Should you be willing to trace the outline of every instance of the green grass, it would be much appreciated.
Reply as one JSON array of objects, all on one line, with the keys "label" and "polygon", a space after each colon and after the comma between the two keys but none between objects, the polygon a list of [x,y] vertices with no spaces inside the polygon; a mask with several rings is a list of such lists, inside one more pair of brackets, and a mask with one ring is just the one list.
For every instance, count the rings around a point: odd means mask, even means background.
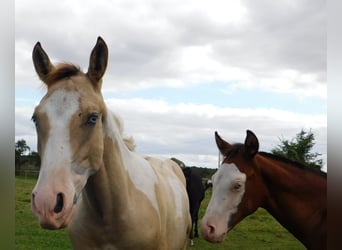
[{"label": "green grass", "polygon": [[[257,212],[251,215],[237,225],[227,236],[224,242],[220,244],[213,244],[206,241],[201,238],[194,238],[195,245],[187,248],[193,250],[206,250],[213,249],[217,250],[224,249],[245,249],[252,250],[256,249],[261,250],[267,249],[296,250],[305,249],[305,247],[290,234],[263,209],[259,209]],[[40,228],[37,219],[32,215],[30,203],[31,192],[37,180],[28,178],[27,179],[16,177],[16,200],[15,204],[16,208],[15,214],[16,218],[15,227],[15,248],[21,250],[36,249],[34,250],[43,249],[55,250],[60,249],[72,249],[71,244],[69,239],[67,230],[51,231]],[[202,218],[211,195],[211,189],[208,189],[200,210],[199,218]]]}]

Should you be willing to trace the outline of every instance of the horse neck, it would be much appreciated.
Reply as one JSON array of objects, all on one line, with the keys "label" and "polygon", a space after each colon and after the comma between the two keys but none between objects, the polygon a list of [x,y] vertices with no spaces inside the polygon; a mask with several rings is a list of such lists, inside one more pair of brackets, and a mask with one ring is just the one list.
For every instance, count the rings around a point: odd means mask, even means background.
[{"label": "horse neck", "polygon": [[262,166],[260,170],[263,181],[265,183],[267,192],[262,207],[266,209],[276,220],[293,234],[297,238],[304,243],[315,228],[325,221],[326,211],[326,178],[310,171],[293,166],[288,163],[283,162],[263,156],[257,156],[258,166]]},{"label": "horse neck", "polygon": [[104,218],[107,216],[121,214],[127,209],[129,202],[129,179],[126,168],[134,166],[129,159],[133,153],[129,151],[123,140],[120,128],[117,127],[112,115],[107,110],[107,118],[104,124],[104,143],[103,147],[104,149],[102,166],[100,168],[94,175],[89,178],[85,190],[86,204],[92,213],[96,214],[104,220],[111,221],[110,218]]}]

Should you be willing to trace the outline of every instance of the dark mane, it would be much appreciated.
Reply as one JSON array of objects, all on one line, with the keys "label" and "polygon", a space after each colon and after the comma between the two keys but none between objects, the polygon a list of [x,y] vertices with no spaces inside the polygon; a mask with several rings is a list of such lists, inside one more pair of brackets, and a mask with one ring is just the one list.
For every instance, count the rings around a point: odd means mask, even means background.
[{"label": "dark mane", "polygon": [[278,160],[296,167],[302,169],[310,171],[325,177],[327,176],[327,173],[313,167],[306,166],[306,165],[296,161],[280,156],[276,155],[266,152],[259,152],[259,154],[265,157],[268,157],[273,159]]},{"label": "dark mane", "polygon": [[[295,167],[305,170],[307,170],[322,176],[325,177],[327,177],[327,173],[315,168],[307,166],[306,165],[296,161],[280,156],[276,155],[266,152],[258,152],[258,154],[262,156],[271,158],[288,164]],[[232,157],[236,155],[242,149],[243,149],[244,144],[240,143],[236,143],[232,145],[232,146],[227,152],[225,155],[227,157]]]},{"label": "dark mane", "polygon": [[44,80],[45,83],[49,86],[54,83],[65,78],[71,77],[76,75],[81,72],[79,67],[75,65],[66,63],[62,63],[64,64],[60,64],[48,74]]}]

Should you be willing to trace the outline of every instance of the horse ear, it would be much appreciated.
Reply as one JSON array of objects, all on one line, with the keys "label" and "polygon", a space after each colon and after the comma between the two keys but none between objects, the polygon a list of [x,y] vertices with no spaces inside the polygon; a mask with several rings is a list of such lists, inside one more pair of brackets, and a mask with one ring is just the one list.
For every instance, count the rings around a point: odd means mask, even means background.
[{"label": "horse ear", "polygon": [[43,49],[41,46],[40,42],[37,42],[33,50],[32,57],[35,69],[40,79],[44,82],[49,73],[54,69],[54,67],[50,61],[50,60],[47,54]]},{"label": "horse ear", "polygon": [[231,146],[231,144],[230,144],[224,140],[219,136],[217,131],[215,131],[215,140],[218,148],[222,155],[226,155]]},{"label": "horse ear", "polygon": [[97,42],[91,53],[90,58],[88,70],[87,74],[90,79],[94,84],[98,84],[102,78],[105,72],[107,66],[108,58],[108,48],[104,40],[100,37],[98,37]]},{"label": "horse ear", "polygon": [[247,133],[244,144],[245,152],[247,156],[247,157],[251,158],[258,152],[259,148],[259,144],[258,140],[256,136],[252,131],[248,130],[247,129]]}]

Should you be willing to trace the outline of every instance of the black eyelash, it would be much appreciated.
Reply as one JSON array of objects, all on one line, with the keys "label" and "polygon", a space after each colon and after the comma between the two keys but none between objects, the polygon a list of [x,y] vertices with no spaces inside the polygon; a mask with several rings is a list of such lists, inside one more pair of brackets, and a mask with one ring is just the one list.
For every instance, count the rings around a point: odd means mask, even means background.
[{"label": "black eyelash", "polygon": [[34,115],[31,117],[31,121],[35,124],[37,124],[37,120],[35,115]]}]

